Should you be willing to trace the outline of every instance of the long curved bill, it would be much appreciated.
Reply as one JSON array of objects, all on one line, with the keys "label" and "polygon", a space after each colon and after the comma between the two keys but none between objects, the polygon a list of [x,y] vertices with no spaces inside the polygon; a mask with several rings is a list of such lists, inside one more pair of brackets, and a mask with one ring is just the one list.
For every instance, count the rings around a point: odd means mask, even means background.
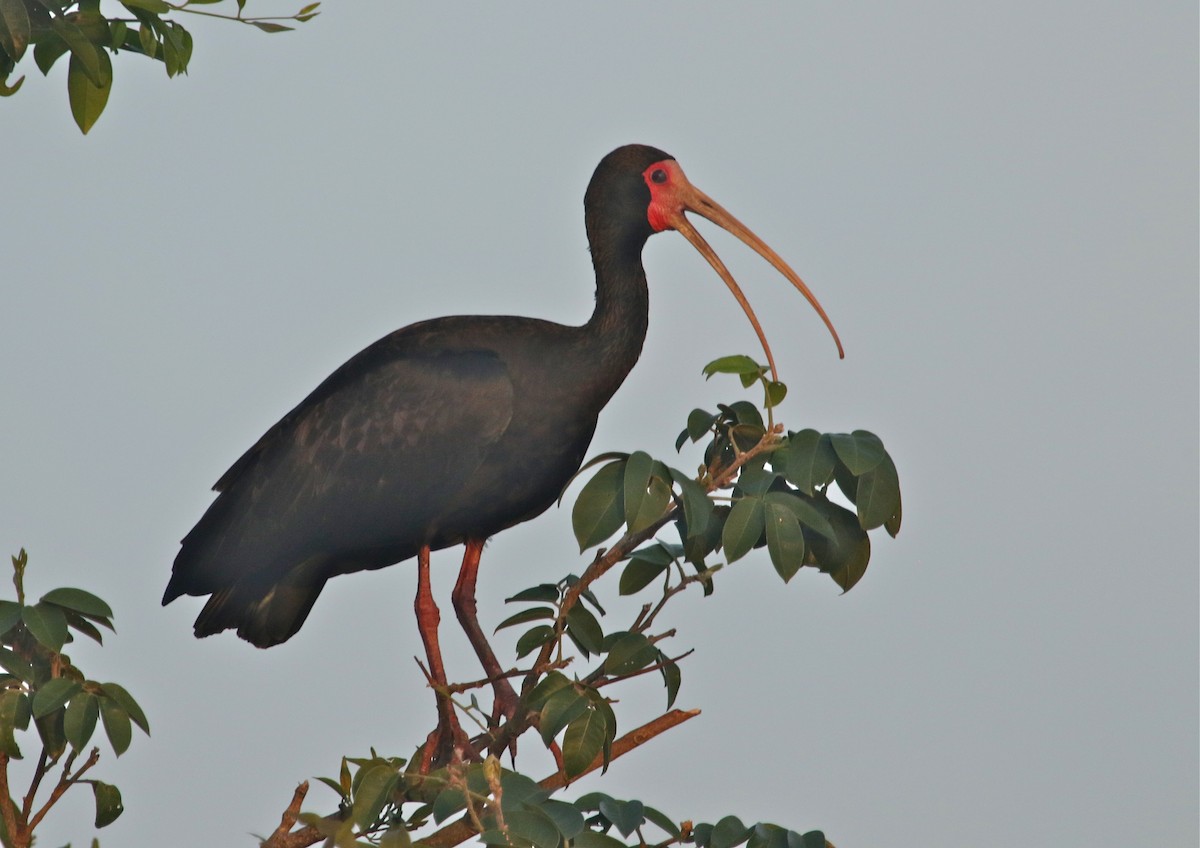
[{"label": "long curved bill", "polygon": [[684,215],[684,211],[692,211],[736,236],[772,265],[804,296],[819,315],[834,339],[840,359],[845,356],[842,344],[834,326],[816,297],[793,269],[773,250],[729,212],[686,180],[678,169],[670,193],[672,202],[669,207],[661,210],[666,225],[682,234],[704,257],[727,285],[752,324],[766,355],[774,379],[779,380],[773,356],[761,325],[744,294],[718,255]]}]

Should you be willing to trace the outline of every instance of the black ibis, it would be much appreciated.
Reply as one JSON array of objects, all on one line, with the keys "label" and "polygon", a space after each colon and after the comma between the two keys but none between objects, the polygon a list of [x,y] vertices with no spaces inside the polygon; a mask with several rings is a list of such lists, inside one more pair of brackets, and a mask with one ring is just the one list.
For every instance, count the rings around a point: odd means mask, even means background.
[{"label": "black ibis", "polygon": [[496,689],[496,715],[512,709],[517,701],[476,619],[475,584],[482,546],[491,535],[539,515],[555,502],[583,460],[600,413],[637,361],[647,332],[648,292],[640,253],[653,233],[677,229],[720,274],[748,315],[770,359],[764,335],[747,301],[720,259],[683,214],[691,211],[726,229],[759,253],[799,289],[821,316],[842,353],[837,334],[820,304],[792,269],[744,225],[689,182],[671,155],[648,146],[628,145],[601,160],[584,195],[585,225],[596,277],[596,305],[589,322],[579,327],[514,316],[453,316],[416,323],[387,335],[346,362],[261,437],[215,484],[218,497],[183,540],[162,603],[183,595],[210,596],[193,627],[198,638],[235,628],[239,636],[262,648],[285,642],[300,629],[327,580],[337,575],[380,568],[418,557],[417,619],[434,681],[446,682],[437,642],[438,612],[428,584],[429,551],[464,544],[465,554],[452,600],[458,617]]}]

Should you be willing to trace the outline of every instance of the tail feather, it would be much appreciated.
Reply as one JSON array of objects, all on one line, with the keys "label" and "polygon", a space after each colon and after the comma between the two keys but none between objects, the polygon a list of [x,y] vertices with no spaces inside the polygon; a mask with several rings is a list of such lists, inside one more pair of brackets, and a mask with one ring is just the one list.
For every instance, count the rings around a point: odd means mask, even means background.
[{"label": "tail feather", "polygon": [[238,636],[263,649],[285,642],[299,631],[324,587],[325,579],[302,582],[283,581],[267,588],[250,588],[237,585],[213,593],[197,618],[194,627],[196,637],[201,638],[235,628]]}]

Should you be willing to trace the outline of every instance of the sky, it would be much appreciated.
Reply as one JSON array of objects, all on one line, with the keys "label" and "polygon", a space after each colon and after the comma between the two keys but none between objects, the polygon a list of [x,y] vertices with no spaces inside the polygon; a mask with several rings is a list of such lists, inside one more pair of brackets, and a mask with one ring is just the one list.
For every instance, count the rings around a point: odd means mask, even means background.
[{"label": "sky", "polygon": [[[395,327],[453,313],[518,314],[582,324],[594,297],[580,202],[595,163],[617,145],[641,141],[672,152],[690,178],[785,256],[822,300],[847,347],[843,362],[805,301],[745,246],[701,223],[762,316],[790,394],[779,415],[791,429],[870,430],[882,436],[899,469],[906,515],[899,539],[877,538],[869,572],[850,594],[807,570],[783,587],[762,551],[729,569],[711,598],[682,598],[671,621],[688,658],[678,705],[704,714],[574,788],[643,799],[677,818],[740,817],[823,831],[839,846],[1198,844],[1198,558],[1197,11],[1194,2],[615,4],[328,4],[319,18],[282,36],[189,17],[196,44],[189,76],[173,80],[138,57],[117,56],[110,106],[87,138],[75,129],[66,103],[64,63],[0,104],[4,210],[0,214],[0,548],[30,551],[30,593],[75,584],[113,604],[118,635],[71,653],[89,675],[122,683],[142,702],[154,730],[115,762],[107,751],[95,775],[122,787],[126,810],[101,844],[244,846],[273,828],[299,780],[336,772],[342,754],[409,753],[432,723],[432,704],[416,670],[412,564],[332,580],[302,631],[286,645],[262,652],[228,634],[197,642],[190,634],[199,599],[158,605],[178,543],[211,501],[211,485],[252,442],[341,362]],[[686,467],[672,445],[691,408],[740,397],[734,380],[705,382],[700,368],[716,355],[757,352],[754,334],[716,276],[681,237],[656,236],[644,252],[651,291],[650,328],[641,361],[602,415],[591,452],[641,449]],[[582,568],[566,509],[552,510],[489,544],[479,584],[481,621],[490,628],[507,616],[506,593]],[[45,828],[42,845],[88,844],[92,801],[85,791]],[[475,659],[448,617],[444,640],[451,677],[477,678]],[[627,730],[663,707],[654,682],[627,693]],[[447,605],[460,554],[434,557],[435,593]],[[314,787],[308,809],[332,810],[334,794]]]}]

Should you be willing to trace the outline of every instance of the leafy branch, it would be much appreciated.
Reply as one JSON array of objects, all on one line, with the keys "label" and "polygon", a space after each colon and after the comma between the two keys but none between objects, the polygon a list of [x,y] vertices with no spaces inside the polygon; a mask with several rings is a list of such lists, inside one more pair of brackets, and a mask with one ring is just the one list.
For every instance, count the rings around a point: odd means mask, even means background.
[{"label": "leafy branch", "polygon": [[162,63],[169,78],[187,71],[194,47],[191,33],[172,16],[182,13],[222,19],[252,26],[271,34],[295,29],[278,21],[305,22],[318,15],[319,2],[310,3],[288,16],[243,17],[246,0],[235,0],[238,9],[234,15],[193,8],[217,4],[224,0],[186,0],[180,4],[161,0],[120,0],[128,17],[102,15],[99,0],[0,0],[0,96],[12,96],[24,85],[24,74],[10,84],[8,80],[28,51],[44,76],[63,55],[70,54],[67,81],[68,100],[73,118],[85,135],[106,108],[113,81],[113,67],[109,54],[136,53]]},{"label": "leafy branch", "polygon": [[[35,830],[65,793],[77,784],[91,785],[95,802],[95,827],[102,828],[116,820],[124,810],[118,787],[86,776],[100,760],[100,748],[92,747],[81,764],[76,765],[100,722],[115,754],[120,757],[131,745],[133,724],[149,735],[149,725],[143,710],[124,687],[112,682],[102,683],[87,678],[61,650],[80,633],[103,645],[101,627],[113,630],[111,609],[105,601],[79,588],[60,588],[44,594],[36,604],[27,604],[25,581],[28,558],[23,548],[12,560],[17,601],[0,600],[0,722],[0,840],[6,848],[29,848],[33,843]],[[35,724],[42,748],[20,806],[11,793],[10,765],[23,757],[15,732],[28,730],[31,719]],[[44,801],[38,801],[48,775],[61,762],[59,774]]]},{"label": "leafy branch", "polygon": [[[786,583],[805,565],[827,573],[845,591],[862,579],[870,556],[869,531],[883,526],[894,537],[902,519],[896,468],[878,438],[865,430],[822,435],[813,430],[789,431],[772,416],[787,389],[750,357],[725,357],[709,364],[704,374],[734,373],[745,387],[762,386],[762,409],[747,400],[718,405],[716,412],[694,409],[676,444],[703,443],[703,461],[691,475],[640,452],[603,454],[582,469],[595,469],[572,508],[572,525],[582,552],[621,534],[608,548],[599,548],[583,572],[517,592],[507,602],[524,605],[495,629],[522,628],[514,648],[518,665],[499,676],[522,679],[517,709],[510,718],[493,720],[474,694],[493,678],[451,684],[436,696],[477,724],[482,731],[431,773],[421,773],[422,751],[409,759],[390,757],[343,758],[338,778],[318,778],[340,797],[337,812],[321,815],[300,812],[308,784],[299,786],[277,829],[263,844],[269,848],[301,848],[327,839],[331,845],[424,846],[446,848],[476,836],[487,844],[542,848],[695,845],[704,848],[814,848],[827,845],[822,833],[799,834],[771,824],[746,825],[731,815],[707,825],[675,820],[640,801],[621,801],[595,792],[568,803],[553,794],[592,769],[600,769],[699,711],[673,709],[682,683],[681,662],[692,652],[663,650],[677,630],[659,626],[667,604],[694,585],[711,595],[718,577],[755,548],[766,548],[771,565]],[[616,702],[606,693],[624,682],[657,672],[663,679],[668,712],[635,731],[618,736]],[[498,756],[510,750],[516,763],[516,741],[533,728],[557,761],[556,773],[538,781],[500,767]],[[658,596],[641,605],[626,629],[604,630],[606,611],[597,594],[607,575],[618,573],[617,592],[626,597],[657,588]],[[432,823],[441,829],[421,837]]]}]

